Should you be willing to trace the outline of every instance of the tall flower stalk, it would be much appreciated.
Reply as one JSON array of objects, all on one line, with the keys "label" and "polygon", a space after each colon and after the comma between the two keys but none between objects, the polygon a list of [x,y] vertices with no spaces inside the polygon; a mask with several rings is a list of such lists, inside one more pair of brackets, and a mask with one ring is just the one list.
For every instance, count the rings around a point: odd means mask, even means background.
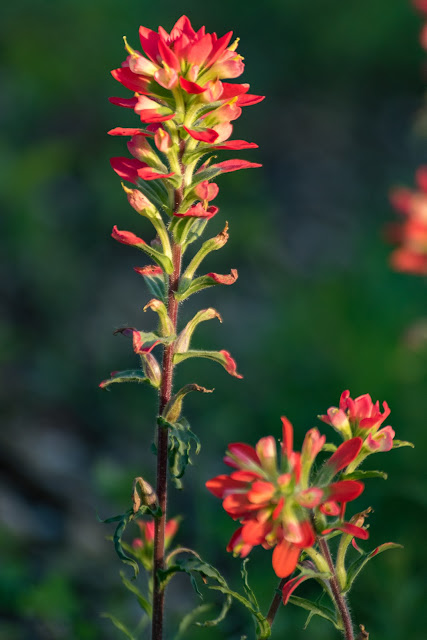
[{"label": "tall flower stalk", "polygon": [[[204,26],[196,32],[186,16],[181,16],[169,34],[161,26],[157,32],[141,26],[139,32],[142,53],[130,46],[125,38],[127,56],[121,67],[112,71],[113,78],[134,94],[129,98],[110,98],[111,103],[133,110],[142,123],[135,128],[113,128],[109,134],[129,137],[127,147],[132,157],[115,157],[110,160],[113,168],[123,181],[133,184],[135,189],[122,185],[132,207],[151,222],[157,234],[150,244],[131,232],[113,228],[113,237],[120,242],[138,248],[156,264],[135,268],[145,279],[155,297],[145,306],[159,314],[159,327],[154,333],[125,328],[118,331],[132,337],[134,351],[141,357],[141,370],[115,373],[100,386],[127,380],[147,382],[159,390],[159,416],[156,441],[157,457],[156,491],[158,512],[155,518],[154,551],[152,639],[160,640],[163,632],[164,589],[160,577],[165,568],[165,526],[167,510],[167,488],[168,460],[174,460],[189,429],[181,417],[183,397],[191,390],[208,391],[197,385],[188,385],[173,395],[174,367],[184,360],[193,357],[208,358],[221,364],[230,375],[240,378],[236,365],[228,351],[197,351],[190,348],[192,334],[200,322],[220,316],[214,309],[203,309],[179,331],[178,326],[178,307],[180,302],[202,289],[219,284],[231,285],[238,277],[235,269],[228,276],[213,273],[197,276],[200,265],[209,253],[222,247],[228,240],[227,224],[221,233],[203,243],[182,272],[182,260],[189,246],[203,234],[209,220],[218,213],[218,207],[209,204],[218,195],[218,186],[212,181],[221,174],[262,165],[239,159],[216,162],[217,152],[223,150],[240,150],[256,148],[256,144],[231,138],[234,121],[242,114],[242,107],[260,102],[264,97],[248,94],[249,85],[226,82],[241,75],[244,69],[243,58],[236,52],[238,40],[231,43],[232,31],[219,38],[215,33],[206,33]],[[158,345],[164,346],[161,364],[151,351]],[[182,472],[180,468],[175,474],[177,481]]]}]

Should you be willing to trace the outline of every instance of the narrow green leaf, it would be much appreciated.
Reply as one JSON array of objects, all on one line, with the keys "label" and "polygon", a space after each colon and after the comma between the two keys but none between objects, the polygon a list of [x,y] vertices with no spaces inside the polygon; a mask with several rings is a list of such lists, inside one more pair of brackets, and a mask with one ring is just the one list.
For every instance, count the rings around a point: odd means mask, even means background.
[{"label": "narrow green leaf", "polygon": [[336,619],[335,614],[332,610],[318,603],[314,603],[307,599],[291,595],[289,599],[289,602],[304,609],[309,611],[312,615],[317,615],[324,618],[332,623],[336,629],[340,630],[340,626]]},{"label": "narrow green leaf", "polygon": [[250,602],[259,610],[259,606],[255,594],[249,584],[248,579],[248,572],[246,566],[249,561],[249,558],[245,558],[242,563],[241,571],[241,575],[243,580],[244,588]]},{"label": "narrow green leaf", "polygon": [[212,586],[211,589],[220,591],[225,594],[230,596],[242,604],[245,608],[249,610],[253,617],[257,626],[257,640],[265,640],[271,636],[271,627],[267,620],[259,610],[251,601],[240,594],[231,590],[227,587],[223,586]]},{"label": "narrow green leaf", "polygon": [[171,423],[159,416],[158,425],[169,428],[169,446],[168,450],[169,468],[172,479],[177,488],[182,488],[182,483],[180,479],[184,474],[188,464],[192,464],[191,457],[192,447],[196,455],[200,452],[201,444],[199,438],[192,432],[188,423],[185,418],[181,418],[178,422]]},{"label": "narrow green leaf", "polygon": [[183,617],[179,625],[178,632],[175,636],[173,640],[179,640],[184,637],[184,635],[191,625],[195,624],[198,617],[206,613],[213,608],[213,604],[203,604],[198,606]]},{"label": "narrow green leaf", "polygon": [[135,584],[126,578],[124,572],[120,572],[121,579],[125,587],[137,597],[138,602],[141,607],[147,614],[151,619],[152,615],[152,606],[150,602],[146,599]]},{"label": "narrow green leaf", "polygon": [[381,553],[390,549],[403,548],[403,546],[399,544],[391,542],[387,542],[380,545],[374,549],[370,552],[362,556],[353,562],[350,566],[347,573],[347,583],[344,592],[348,592],[352,586],[355,580],[363,568],[372,558]]},{"label": "narrow green leaf", "polygon": [[322,449],[320,450],[327,452],[334,452],[337,450],[337,446],[331,443],[325,443],[322,447]]},{"label": "narrow green leaf", "polygon": [[237,373],[236,368],[236,364],[228,352],[224,351],[189,350],[183,353],[174,353],[174,364],[178,364],[183,361],[189,358],[204,358],[212,360],[223,366],[228,373],[233,376],[239,378],[244,377]]},{"label": "narrow green leaf", "polygon": [[104,389],[114,383],[133,382],[139,383],[143,383],[151,385],[150,381],[145,375],[143,371],[139,370],[128,370],[124,371],[116,372],[110,378],[105,380],[100,383],[99,387]]},{"label": "narrow green leaf", "polygon": [[380,478],[386,480],[388,477],[387,473],[377,470],[358,470],[348,474],[344,474],[342,477],[346,479],[357,480],[361,479],[362,480],[372,478]]},{"label": "narrow green leaf", "polygon": [[134,515],[132,510],[129,510],[123,517],[119,523],[114,533],[113,537],[113,541],[117,555],[124,563],[129,565],[133,568],[134,572],[135,579],[139,572],[139,567],[137,562],[125,553],[121,544],[121,539],[124,532],[128,523],[133,519]]},{"label": "narrow green leaf", "polygon": [[393,449],[404,447],[409,447],[413,448],[416,446],[412,443],[407,441],[396,440],[393,440]]},{"label": "narrow green leaf", "polygon": [[100,614],[102,616],[101,617],[109,619],[115,627],[119,630],[130,640],[137,640],[134,635],[130,632],[124,624],[114,616],[111,614],[105,612]]}]

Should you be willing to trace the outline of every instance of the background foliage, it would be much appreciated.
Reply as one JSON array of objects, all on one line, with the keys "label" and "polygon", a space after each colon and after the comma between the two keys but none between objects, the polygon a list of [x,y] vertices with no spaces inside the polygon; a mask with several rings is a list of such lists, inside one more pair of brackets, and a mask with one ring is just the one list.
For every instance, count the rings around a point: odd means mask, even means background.
[{"label": "background foliage", "polygon": [[[171,27],[181,13],[219,33],[234,29],[247,65],[243,79],[268,100],[247,110],[236,126],[237,137],[258,142],[261,150],[245,152],[244,158],[264,162],[264,169],[220,178],[219,214],[210,227],[216,233],[228,219],[232,236],[225,249],[209,258],[210,269],[221,273],[237,266],[240,278],[234,287],[208,290],[184,307],[183,318],[202,306],[218,307],[225,324],[199,328],[200,344],[231,350],[245,379],[238,382],[208,361],[197,372],[197,382],[216,389],[214,397],[193,395],[187,404],[188,416],[203,445],[195,466],[187,471],[185,493],[171,489],[170,515],[186,512],[177,540],[201,551],[206,560],[222,569],[231,585],[237,588],[241,564],[223,551],[234,525],[204,488],[205,480],[222,471],[221,455],[230,439],[252,442],[267,434],[279,435],[281,413],[292,419],[300,446],[304,433],[346,388],[389,402],[397,438],[414,441],[416,450],[399,450],[379,459],[391,476],[386,484],[372,480],[359,507],[373,506],[371,543],[393,540],[405,544],[405,550],[383,555],[369,565],[353,592],[353,612],[377,640],[424,637],[426,489],[427,344],[414,326],[427,311],[424,281],[390,272],[381,228],[393,215],[387,200],[388,187],[400,181],[410,184],[416,166],[425,159],[425,142],[411,132],[411,121],[422,100],[424,55],[417,41],[421,23],[407,1],[267,0],[259,5],[238,1],[159,3],[129,0],[61,0],[57,2],[20,0],[1,8],[2,53],[1,148],[2,251],[0,256],[3,425],[0,435],[0,640],[94,640],[122,637],[99,613],[106,610],[136,625],[140,613],[119,580],[120,564],[95,513],[105,517],[127,509],[132,478],[139,474],[154,481],[154,460],[150,452],[156,400],[149,388],[123,385],[105,393],[96,387],[110,370],[131,368],[134,356],[127,341],[111,335],[119,325],[144,326],[141,308],[149,298],[141,278],[131,270],[140,256],[108,238],[113,224],[137,233],[149,230],[128,205],[108,164],[109,156],[123,154],[122,141],[105,135],[112,126],[136,125],[134,118],[106,102],[109,95],[125,95],[108,73],[123,60],[122,34],[136,47],[138,25]],[[303,633],[304,613],[289,606],[278,615],[274,637],[330,639],[331,629],[320,620]],[[248,566],[253,585],[267,608],[276,581],[264,551],[257,549]],[[188,631],[188,639],[240,638],[251,626],[243,610],[237,606],[220,629]],[[172,627],[197,598],[182,575],[169,588],[169,622]],[[180,366],[179,378],[192,381],[193,364]]]}]

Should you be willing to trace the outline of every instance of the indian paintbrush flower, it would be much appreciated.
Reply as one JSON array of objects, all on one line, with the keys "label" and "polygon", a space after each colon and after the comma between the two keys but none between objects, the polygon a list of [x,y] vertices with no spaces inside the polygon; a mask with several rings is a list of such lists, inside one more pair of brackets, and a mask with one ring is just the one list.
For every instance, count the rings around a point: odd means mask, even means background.
[{"label": "indian paintbrush flower", "polygon": [[[233,535],[226,550],[245,558],[256,544],[268,549],[273,548],[273,567],[278,577],[284,577],[292,573],[297,564],[301,551],[314,545],[316,537],[312,522],[312,511],[328,504],[344,504],[357,498],[364,489],[363,483],[355,480],[321,481],[313,485],[310,480],[313,464],[325,441],[325,436],[320,435],[317,429],[312,429],[306,434],[301,454],[293,450],[293,429],[289,419],[282,417],[283,437],[281,448],[281,460],[279,464],[275,439],[271,436],[264,437],[257,444],[255,448],[245,443],[231,443],[223,461],[235,469],[230,475],[223,474],[208,481],[206,485],[210,492],[223,500],[223,508],[234,520],[239,520],[242,525]],[[362,444],[359,437],[342,444],[333,455],[331,461],[332,476],[352,462],[359,452]],[[340,522],[338,526],[346,526]]]}]

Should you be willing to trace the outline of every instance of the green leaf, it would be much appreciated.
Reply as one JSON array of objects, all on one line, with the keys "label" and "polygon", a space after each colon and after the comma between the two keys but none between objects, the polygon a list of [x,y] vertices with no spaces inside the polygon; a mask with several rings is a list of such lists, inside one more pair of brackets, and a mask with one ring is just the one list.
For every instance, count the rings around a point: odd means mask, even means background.
[{"label": "green leaf", "polygon": [[167,297],[167,293],[166,288],[165,279],[164,275],[147,275],[142,276],[151,294],[156,298],[160,300],[164,303],[166,303]]},{"label": "green leaf", "polygon": [[321,450],[327,452],[334,452],[337,450],[337,446],[331,443],[328,443],[328,442],[323,445]]},{"label": "green leaf", "polygon": [[114,616],[111,614],[104,612],[105,613],[100,613],[101,617],[110,619],[114,626],[119,630],[130,640],[137,640],[135,636],[131,633],[123,623]]},{"label": "green leaf", "polygon": [[114,383],[131,382],[143,383],[151,385],[150,381],[145,375],[143,371],[139,370],[128,370],[124,371],[116,372],[110,378],[105,380],[100,383],[100,388],[106,388],[110,385]]},{"label": "green leaf", "polygon": [[190,455],[193,447],[196,455],[200,452],[201,444],[199,438],[192,432],[188,423],[185,418],[181,418],[178,422],[170,423],[163,418],[159,417],[158,424],[163,427],[167,427],[169,431],[169,445],[168,450],[169,470],[176,487],[182,489],[182,483],[180,479],[184,475],[186,467],[192,463]]},{"label": "green leaf", "polygon": [[249,600],[253,605],[255,607],[259,610],[259,606],[255,594],[250,586],[248,582],[248,573],[246,567],[247,563],[249,562],[249,558],[245,558],[242,563],[241,571],[241,575],[243,580],[244,588]]},{"label": "green leaf", "polygon": [[[191,185],[191,189],[195,189],[193,188],[205,180],[211,180],[220,174],[222,170],[217,168],[214,166],[212,166],[197,172],[193,176]],[[184,193],[185,197],[188,193]]]},{"label": "green leaf", "polygon": [[130,565],[134,571],[134,579],[139,574],[139,567],[136,561],[125,553],[122,544],[122,537],[128,524],[134,519],[146,513],[150,514],[154,517],[159,517],[161,514],[161,509],[157,507],[153,509],[146,505],[142,505],[138,511],[134,513],[133,509],[130,509],[124,514],[103,520],[100,521],[106,524],[114,522],[119,522],[113,536],[113,541],[117,555],[121,559],[123,563]]},{"label": "green leaf", "polygon": [[[311,613],[310,620],[313,615],[317,615],[324,618],[332,623],[336,629],[340,630],[341,628],[340,624],[336,621],[335,613],[330,609],[318,603],[314,603],[307,599],[291,595],[289,599],[289,602],[304,609],[309,611]],[[309,621],[308,619],[307,625]]]},{"label": "green leaf", "polygon": [[359,574],[363,568],[372,558],[381,553],[390,549],[403,548],[403,546],[399,544],[391,542],[387,542],[380,545],[374,549],[370,552],[362,556],[353,562],[350,566],[347,573],[347,583],[344,592],[345,593],[349,591],[354,581]]},{"label": "green leaf", "polygon": [[179,625],[178,632],[174,638],[174,640],[179,640],[184,637],[184,635],[191,625],[196,623],[196,619],[203,614],[207,612],[213,608],[213,604],[203,604],[196,607],[191,611],[183,617]]},{"label": "green leaf", "polygon": [[197,240],[203,233],[207,225],[208,220],[204,219],[196,219],[193,225],[190,226],[189,230],[184,243],[184,248],[187,248],[189,244],[190,244]]},{"label": "green leaf", "polygon": [[183,398],[189,393],[193,391],[204,393],[212,393],[214,389],[207,389],[194,383],[192,383],[184,386],[176,393],[166,405],[163,412],[164,419],[169,423],[174,423],[179,420],[182,409]]},{"label": "green leaf", "polygon": [[412,443],[407,441],[396,440],[393,440],[393,449],[404,447],[409,447],[413,448],[416,446]]},{"label": "green leaf", "polygon": [[[197,553],[191,550],[185,550],[193,555],[189,557],[177,560],[176,563],[164,571],[159,572],[160,581],[163,589],[166,585],[175,574],[179,572],[185,572],[190,578],[191,583],[197,595],[202,596],[194,575],[195,574],[201,577],[204,584],[208,589],[217,589],[228,588],[225,580],[218,570],[211,565],[203,561]],[[198,626],[206,627],[215,626],[224,619],[231,605],[231,598],[228,593],[219,614],[215,619],[194,623]],[[216,584],[210,584],[212,580]]]},{"label": "green leaf", "polygon": [[227,587],[221,586],[211,586],[212,589],[220,591],[241,603],[245,608],[249,610],[253,617],[257,628],[257,640],[267,640],[271,634],[271,628],[269,623],[260,611],[258,607],[254,605],[251,601],[240,594],[231,590]]},{"label": "green leaf", "polygon": [[125,587],[137,597],[138,602],[141,607],[147,614],[151,619],[152,615],[152,606],[150,602],[146,599],[135,584],[126,578],[124,572],[120,572],[121,579]]},{"label": "green leaf", "polygon": [[387,473],[377,470],[358,470],[348,474],[344,474],[341,478],[346,479],[356,480],[363,479],[361,480],[372,478],[380,478],[386,480],[388,477]]},{"label": "green leaf", "polygon": [[174,353],[174,364],[178,364],[183,361],[189,358],[204,358],[212,360],[224,367],[227,372],[235,377],[242,378],[242,377],[235,369],[236,365],[227,352],[221,351],[190,350],[183,353]]},{"label": "green leaf", "polygon": [[222,276],[223,281],[217,280],[208,275],[198,277],[191,281],[183,282],[175,294],[176,300],[181,301],[187,298],[191,295],[209,287],[225,284],[229,285],[234,283],[238,278],[237,270],[232,269],[230,275]]}]

